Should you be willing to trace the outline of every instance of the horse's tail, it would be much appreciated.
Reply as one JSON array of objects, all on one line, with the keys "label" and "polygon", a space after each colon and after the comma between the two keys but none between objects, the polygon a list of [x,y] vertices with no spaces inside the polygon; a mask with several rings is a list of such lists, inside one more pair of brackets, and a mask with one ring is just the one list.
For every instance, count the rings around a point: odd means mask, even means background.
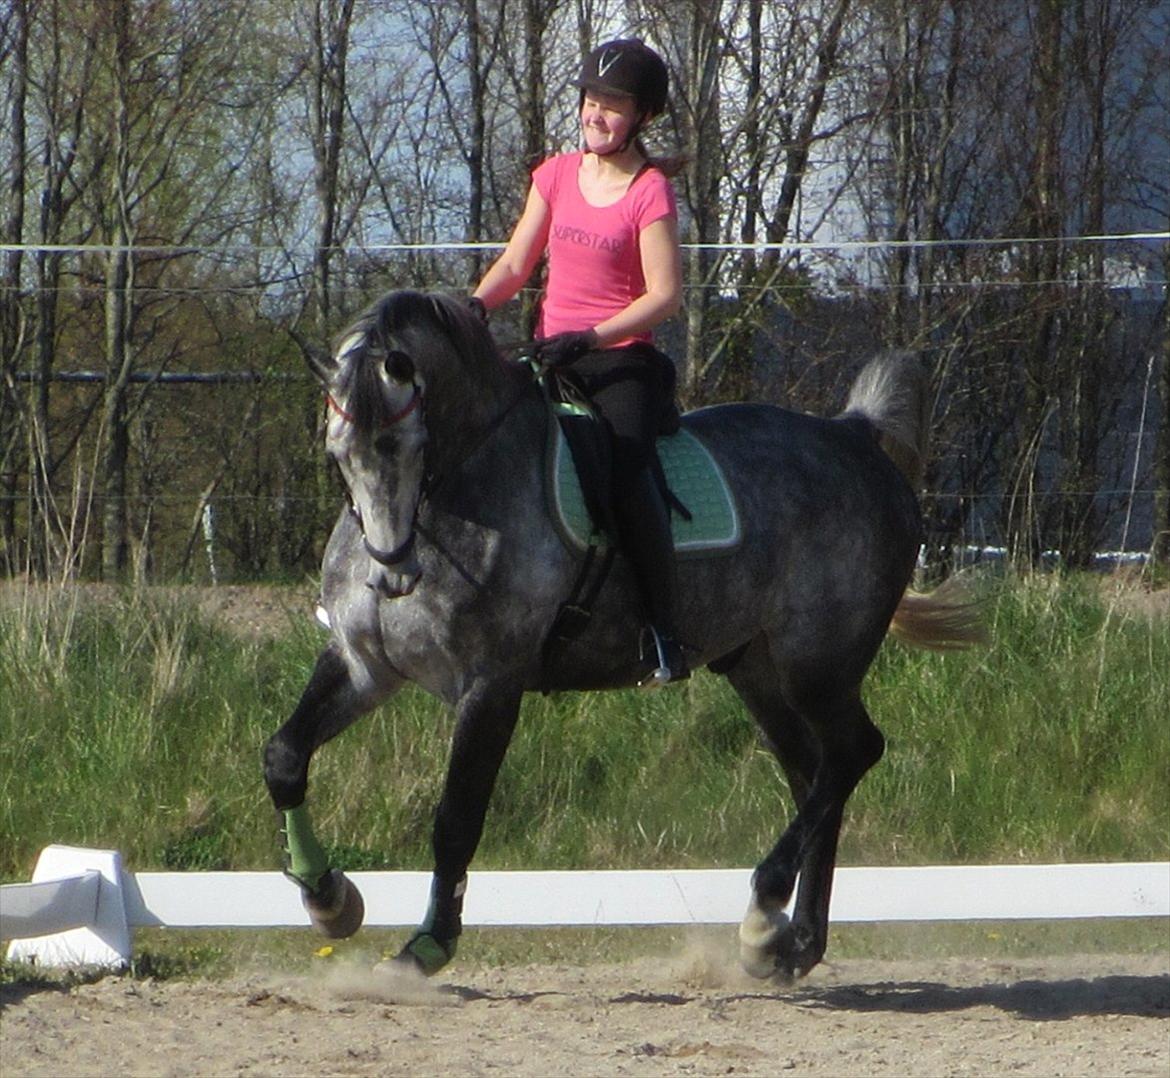
[{"label": "horse's tail", "polygon": [[929,425],[929,400],[927,371],[919,359],[909,352],[889,352],[878,355],[865,366],[854,381],[844,410],[839,418],[862,417],[876,428],[881,446],[917,493],[921,484],[926,460]]},{"label": "horse's tail", "polygon": [[[871,424],[878,434],[879,443],[916,493],[921,485],[927,457],[930,399],[927,371],[918,357],[909,352],[895,351],[877,355],[864,367],[855,380],[840,419],[860,418]],[[910,645],[940,651],[956,650],[987,642],[989,636],[983,621],[983,603],[967,594],[964,584],[951,578],[930,593],[906,590],[893,616],[889,629],[893,636]]]},{"label": "horse's tail", "polygon": [[959,580],[951,577],[930,593],[908,590],[903,596],[893,616],[889,629],[891,635],[907,644],[936,651],[959,650],[988,642],[989,635],[983,620],[983,601],[971,598]]}]

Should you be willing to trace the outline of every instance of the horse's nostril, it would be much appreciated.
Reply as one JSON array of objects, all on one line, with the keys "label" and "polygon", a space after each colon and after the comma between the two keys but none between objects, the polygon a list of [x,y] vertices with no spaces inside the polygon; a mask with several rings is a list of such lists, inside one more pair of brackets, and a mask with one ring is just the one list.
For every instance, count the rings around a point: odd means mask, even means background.
[{"label": "horse's nostril", "polygon": [[399,575],[395,578],[400,582],[402,586],[396,586],[391,583],[391,576],[379,573],[376,577],[372,576],[365,581],[365,586],[382,597],[388,599],[395,599],[408,596],[415,590],[422,574],[418,572],[405,576]]}]

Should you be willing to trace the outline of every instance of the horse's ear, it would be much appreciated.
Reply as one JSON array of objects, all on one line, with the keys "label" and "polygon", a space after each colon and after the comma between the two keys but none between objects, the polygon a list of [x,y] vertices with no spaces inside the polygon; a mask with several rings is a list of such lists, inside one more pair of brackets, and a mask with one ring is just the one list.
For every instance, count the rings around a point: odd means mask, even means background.
[{"label": "horse's ear", "polygon": [[317,379],[324,384],[328,384],[331,380],[336,371],[336,362],[328,350],[309,340],[296,327],[289,327],[288,331],[301,350],[306,362]]},{"label": "horse's ear", "polygon": [[448,332],[453,332],[455,325],[447,297],[439,294],[430,294],[429,298],[432,308],[441,326]]}]

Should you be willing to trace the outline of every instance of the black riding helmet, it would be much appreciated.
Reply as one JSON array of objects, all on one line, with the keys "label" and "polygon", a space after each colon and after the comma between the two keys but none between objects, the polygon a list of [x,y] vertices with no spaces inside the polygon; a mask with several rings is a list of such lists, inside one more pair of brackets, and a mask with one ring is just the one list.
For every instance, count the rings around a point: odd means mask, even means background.
[{"label": "black riding helmet", "polygon": [[617,39],[598,46],[585,59],[577,85],[582,91],[591,90],[633,98],[637,105],[652,116],[660,114],[666,107],[669,79],[667,67],[659,55],[638,39]]},{"label": "black riding helmet", "polygon": [[641,127],[643,122],[663,112],[667,102],[669,79],[667,67],[660,56],[638,39],[618,39],[600,45],[585,58],[580,78],[575,83],[580,89],[579,108],[583,103],[585,94],[588,90],[631,98],[644,115],[631,134],[631,140]]}]

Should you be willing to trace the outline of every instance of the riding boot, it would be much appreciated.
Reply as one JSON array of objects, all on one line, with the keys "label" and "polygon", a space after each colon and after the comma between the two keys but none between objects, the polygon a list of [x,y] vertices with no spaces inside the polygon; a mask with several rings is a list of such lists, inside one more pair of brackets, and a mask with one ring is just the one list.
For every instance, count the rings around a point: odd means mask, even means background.
[{"label": "riding boot", "polygon": [[677,573],[668,511],[650,468],[643,468],[634,476],[627,479],[613,497],[621,547],[632,564],[649,618],[653,647],[648,653],[653,669],[639,684],[646,687],[654,687],[687,678],[689,674],[688,664],[678,636],[676,621]]}]

